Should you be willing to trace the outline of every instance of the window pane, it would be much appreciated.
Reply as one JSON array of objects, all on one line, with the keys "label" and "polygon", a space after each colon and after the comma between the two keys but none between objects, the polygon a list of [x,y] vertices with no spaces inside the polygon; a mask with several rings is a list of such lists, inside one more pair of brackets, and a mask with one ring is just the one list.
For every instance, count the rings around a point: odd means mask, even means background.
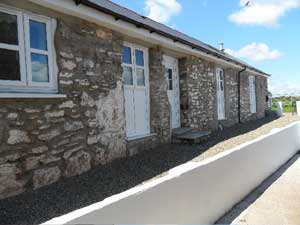
[{"label": "window pane", "polygon": [[19,56],[19,52],[17,51],[10,50],[0,49],[0,79],[2,80],[6,80],[19,81],[20,79],[20,71]]},{"label": "window pane", "polygon": [[222,82],[223,78],[223,71],[221,69],[220,74],[220,79]]},{"label": "window pane", "polygon": [[32,81],[35,82],[49,82],[48,57],[44,55],[36,54],[32,53],[31,56],[32,77]]},{"label": "window pane", "polygon": [[169,90],[173,90],[173,81],[171,80],[169,80]]},{"label": "window pane", "polygon": [[47,41],[46,28],[46,24],[44,23],[39,22],[31,20],[30,21],[30,44],[31,48],[42,50],[47,50]]},{"label": "window pane", "polygon": [[135,50],[136,60],[136,65],[140,66],[144,66],[144,55],[143,51],[139,50]]},{"label": "window pane", "polygon": [[0,12],[0,43],[10,44],[14,45],[18,45],[18,35],[17,16],[8,14],[6,13]]},{"label": "window pane", "polygon": [[137,85],[140,86],[145,86],[145,78],[144,69],[137,68],[136,71],[137,81]]},{"label": "window pane", "polygon": [[220,87],[222,92],[224,89],[223,82],[220,82]]},{"label": "window pane", "polygon": [[123,63],[132,64],[131,53],[131,48],[129,47],[123,47],[123,55],[122,60],[123,58]]},{"label": "window pane", "polygon": [[123,67],[123,74],[124,84],[127,85],[133,85],[133,81],[132,68],[130,67],[125,67],[127,66]]},{"label": "window pane", "polygon": [[171,79],[172,81],[172,69],[168,69],[168,79]]}]

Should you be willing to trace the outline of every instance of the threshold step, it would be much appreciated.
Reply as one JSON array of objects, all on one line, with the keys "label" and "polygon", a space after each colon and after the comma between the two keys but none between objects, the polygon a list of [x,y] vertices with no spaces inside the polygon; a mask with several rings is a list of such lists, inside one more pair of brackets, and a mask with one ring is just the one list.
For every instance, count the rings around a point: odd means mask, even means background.
[{"label": "threshold step", "polygon": [[181,141],[184,142],[188,142],[190,144],[200,143],[207,140],[209,138],[210,134],[210,132],[206,131],[201,131],[193,130],[191,131],[186,133],[182,135],[177,136],[176,139]]},{"label": "threshold step", "polygon": [[182,135],[189,132],[193,131],[193,128],[184,127],[182,128],[176,128],[172,130],[172,136],[175,137]]}]

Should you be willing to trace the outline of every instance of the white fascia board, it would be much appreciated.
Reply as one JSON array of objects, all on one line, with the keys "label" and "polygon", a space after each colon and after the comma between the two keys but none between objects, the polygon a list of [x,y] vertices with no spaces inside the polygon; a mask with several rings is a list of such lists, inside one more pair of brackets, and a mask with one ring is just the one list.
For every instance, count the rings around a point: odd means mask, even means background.
[{"label": "white fascia board", "polygon": [[[36,4],[61,12],[61,13],[73,16],[86,20],[122,33],[127,36],[141,40],[156,45],[160,45],[176,52],[179,52],[183,54],[190,55],[198,56],[223,66],[229,66],[233,68],[239,69],[243,69],[243,66],[238,65],[228,61],[220,59],[209,54],[203,52],[199,50],[193,49],[189,46],[172,40],[156,33],[151,33],[147,30],[143,28],[138,28],[133,24],[126,22],[122,20],[117,20],[112,16],[104,13],[98,10],[82,5],[76,5],[73,0],[28,0]],[[269,77],[256,71],[247,69],[253,73],[262,76]]]}]

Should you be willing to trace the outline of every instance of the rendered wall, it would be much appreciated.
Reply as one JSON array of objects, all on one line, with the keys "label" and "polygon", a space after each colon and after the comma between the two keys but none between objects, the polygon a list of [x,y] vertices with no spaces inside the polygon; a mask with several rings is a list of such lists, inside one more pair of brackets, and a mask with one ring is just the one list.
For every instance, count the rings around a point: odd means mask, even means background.
[{"label": "rendered wall", "polygon": [[172,224],[212,224],[229,210],[262,182],[300,150],[300,123],[295,123],[285,128],[273,130],[270,134],[201,162],[190,162],[170,170],[168,175],[161,178],[129,190],[118,195],[108,198],[103,201],[47,222],[46,224],[159,224],[167,223]]}]

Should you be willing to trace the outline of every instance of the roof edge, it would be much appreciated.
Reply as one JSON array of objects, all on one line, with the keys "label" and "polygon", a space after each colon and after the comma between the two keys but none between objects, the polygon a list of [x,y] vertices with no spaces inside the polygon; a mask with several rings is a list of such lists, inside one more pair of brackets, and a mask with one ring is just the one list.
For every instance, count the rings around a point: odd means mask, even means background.
[{"label": "roof edge", "polygon": [[[128,17],[127,16],[114,11],[108,8],[104,7],[101,6],[88,0],[73,0],[77,6],[81,4],[95,9],[112,16],[117,20],[122,20],[129,23],[133,24],[137,26],[137,28],[143,28],[150,31],[150,33],[156,33],[163,36],[171,39],[175,42],[179,42],[186,45],[190,46],[193,49],[195,49],[211,55],[216,58],[221,59],[228,62],[231,62],[237,65],[242,67],[246,67],[250,70],[252,70],[264,76],[270,77],[271,75],[264,72],[256,68],[245,63],[242,63],[240,60],[236,59],[231,59],[235,57],[227,57],[223,54],[216,52],[214,52],[208,49],[190,42],[166,32],[163,31]],[[135,12],[131,10],[126,8],[126,10],[129,10],[135,13]],[[138,15],[140,16],[144,18],[144,16]],[[116,4],[112,2],[112,4]]]}]

